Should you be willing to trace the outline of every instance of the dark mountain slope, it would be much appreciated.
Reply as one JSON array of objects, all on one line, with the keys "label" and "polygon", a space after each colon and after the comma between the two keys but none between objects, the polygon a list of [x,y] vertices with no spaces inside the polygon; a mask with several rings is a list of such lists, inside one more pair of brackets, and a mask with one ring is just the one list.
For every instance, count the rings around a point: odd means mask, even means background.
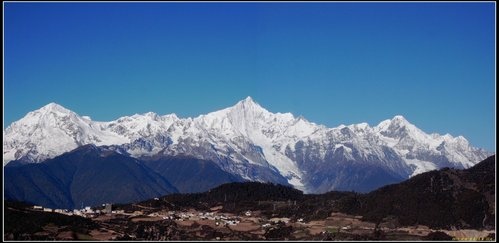
[{"label": "dark mountain slope", "polygon": [[245,180],[239,176],[230,174],[224,171],[212,161],[203,160],[190,157],[177,156],[175,157],[170,156],[168,157],[162,157],[151,159],[145,159],[143,163],[164,177],[182,193],[186,193],[203,192],[225,183],[234,182],[241,182]]},{"label": "dark mountain slope", "polygon": [[77,208],[89,205],[97,205],[108,202],[117,203],[134,202],[179,191],[164,178],[137,160],[120,154],[91,145],[86,145],[40,164],[29,164],[21,166],[6,166],[4,171],[5,181],[5,198],[14,200],[30,202],[47,207],[58,208]]},{"label": "dark mountain slope", "polygon": [[354,191],[363,193],[371,191],[385,185],[400,182],[404,180],[404,178],[378,166],[367,164],[351,162],[350,164],[332,166],[330,165],[334,162],[330,161],[327,166],[311,169],[315,172],[306,175],[307,186],[312,188],[319,193],[323,193],[331,190],[332,185],[335,191]]}]

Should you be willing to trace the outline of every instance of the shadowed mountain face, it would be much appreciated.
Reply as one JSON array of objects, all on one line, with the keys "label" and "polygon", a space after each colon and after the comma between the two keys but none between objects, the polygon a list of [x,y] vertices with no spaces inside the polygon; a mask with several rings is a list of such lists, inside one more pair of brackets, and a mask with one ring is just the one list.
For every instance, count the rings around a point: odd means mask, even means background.
[{"label": "shadowed mountain face", "polygon": [[359,163],[353,163],[350,165],[342,165],[335,167],[324,167],[323,169],[319,169],[313,174],[306,177],[309,182],[308,186],[316,189],[313,190],[319,193],[324,193],[330,191],[331,186],[335,187],[335,191],[347,191],[368,192],[388,184],[397,183],[403,181],[404,178],[374,165]]},{"label": "shadowed mountain face", "polygon": [[130,203],[177,192],[185,193],[202,192],[228,182],[241,182],[245,180],[239,176],[225,172],[213,162],[182,156],[155,156],[140,160],[116,152],[106,147],[97,147],[93,145],[85,145],[65,154],[38,164],[26,164],[21,161],[14,161],[5,166],[5,195],[6,199],[28,202],[52,208],[79,208],[83,206],[99,205],[103,203]]},{"label": "shadowed mountain face", "polygon": [[197,159],[190,157],[183,157],[179,156],[177,157],[162,157],[144,160],[144,164],[146,165],[172,183],[180,192],[185,193],[203,192],[225,183],[232,182],[240,182],[244,181],[241,177],[227,173],[221,169],[214,163],[210,161]]},{"label": "shadowed mountain face", "polygon": [[14,200],[30,202],[47,207],[58,208],[80,208],[82,204],[86,206],[99,205],[103,203],[123,203],[134,202],[179,191],[160,175],[149,168],[136,159],[91,145],[86,145],[40,164],[30,164],[19,166],[5,166],[5,198]]}]

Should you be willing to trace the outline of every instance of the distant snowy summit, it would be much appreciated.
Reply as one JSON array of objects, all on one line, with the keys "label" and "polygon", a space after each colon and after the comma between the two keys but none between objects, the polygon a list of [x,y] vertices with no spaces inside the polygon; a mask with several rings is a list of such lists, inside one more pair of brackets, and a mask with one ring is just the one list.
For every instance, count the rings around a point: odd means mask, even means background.
[{"label": "distant snowy summit", "polygon": [[386,184],[400,181],[422,172],[445,167],[468,168],[488,157],[491,153],[473,146],[462,136],[454,137],[450,135],[427,134],[401,116],[386,120],[373,127],[365,123],[330,128],[310,122],[302,117],[296,117],[290,113],[271,113],[254,101],[250,96],[231,107],[192,118],[180,118],[173,114],[161,116],[151,112],[122,117],[110,122],[92,121],[88,116],[81,116],[55,103],[51,103],[37,110],[30,112],[23,118],[13,123],[4,130],[3,155],[4,165],[14,160],[26,163],[42,162],[86,144],[106,146],[119,152],[136,158],[148,156],[189,156],[214,162],[223,170],[248,180],[273,182],[292,185],[298,189],[316,193],[334,190],[348,190],[367,191]]}]

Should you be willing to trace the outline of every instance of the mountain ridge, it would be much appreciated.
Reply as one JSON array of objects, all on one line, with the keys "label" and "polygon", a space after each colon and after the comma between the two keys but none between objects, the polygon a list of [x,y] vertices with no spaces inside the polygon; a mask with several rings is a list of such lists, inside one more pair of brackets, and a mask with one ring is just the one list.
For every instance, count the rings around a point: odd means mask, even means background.
[{"label": "mountain ridge", "polygon": [[[427,134],[399,115],[383,121],[372,127],[365,123],[330,128],[310,122],[302,117],[296,117],[290,113],[272,113],[255,102],[250,96],[230,107],[191,118],[179,118],[174,114],[160,116],[152,112],[123,117],[107,122],[92,121],[89,117],[82,117],[58,104],[52,103],[30,113],[4,130],[4,165],[14,159],[25,163],[40,162],[86,144],[106,146],[137,158],[160,154],[164,156],[186,155],[214,162],[223,170],[246,180],[279,182],[283,176],[295,188],[309,192],[323,192],[339,188],[368,190],[375,188],[366,187],[354,181],[345,184],[343,178],[348,178],[354,175],[361,181],[370,181],[381,174],[390,175],[390,182],[404,179],[429,170],[446,167],[467,168],[487,157],[490,153],[474,147],[462,136],[454,137],[449,135]],[[372,168],[379,171],[378,175],[365,172],[362,168]],[[323,171],[335,172],[317,177]]]}]

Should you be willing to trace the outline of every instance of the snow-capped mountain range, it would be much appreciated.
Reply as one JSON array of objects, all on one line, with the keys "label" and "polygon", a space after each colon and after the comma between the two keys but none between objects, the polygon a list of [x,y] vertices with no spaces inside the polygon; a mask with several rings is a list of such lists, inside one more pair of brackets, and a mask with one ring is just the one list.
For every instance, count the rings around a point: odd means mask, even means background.
[{"label": "snow-capped mountain range", "polygon": [[444,167],[469,168],[492,154],[473,146],[462,136],[454,137],[450,135],[426,134],[401,116],[386,120],[372,127],[365,123],[330,128],[310,122],[302,117],[296,117],[289,113],[271,113],[248,97],[231,107],[193,118],[179,118],[174,114],[161,116],[151,112],[122,117],[114,121],[106,122],[93,121],[88,117],[79,115],[55,103],[51,103],[37,110],[30,112],[23,118],[4,129],[3,156],[4,165],[14,160],[30,163],[42,162],[86,144],[108,147],[118,152],[137,158],[146,158],[152,156],[190,156],[215,162],[223,170],[248,180],[269,181],[284,184],[288,183],[305,192],[318,193],[333,190],[352,190],[367,191],[382,185],[403,180],[423,172]]}]

